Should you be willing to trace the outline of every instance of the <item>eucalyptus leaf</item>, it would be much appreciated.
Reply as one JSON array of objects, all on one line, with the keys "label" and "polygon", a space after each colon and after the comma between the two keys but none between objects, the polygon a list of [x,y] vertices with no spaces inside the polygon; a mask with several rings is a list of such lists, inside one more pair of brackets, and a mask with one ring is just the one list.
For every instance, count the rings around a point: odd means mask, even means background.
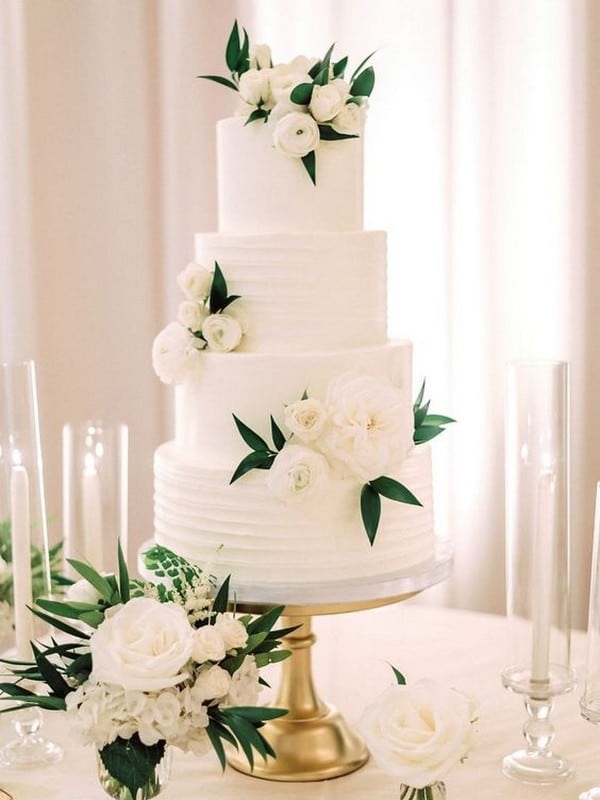
[{"label": "eucalyptus leaf", "polygon": [[364,527],[371,545],[373,545],[376,535],[379,523],[381,512],[381,501],[378,493],[369,482],[362,487],[360,499],[361,514]]}]

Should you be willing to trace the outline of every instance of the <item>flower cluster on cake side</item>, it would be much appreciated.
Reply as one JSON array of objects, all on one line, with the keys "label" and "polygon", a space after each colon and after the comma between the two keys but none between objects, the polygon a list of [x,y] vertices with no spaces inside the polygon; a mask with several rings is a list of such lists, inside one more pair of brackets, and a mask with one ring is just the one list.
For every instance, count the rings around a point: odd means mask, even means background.
[{"label": "flower cluster on cake side", "polygon": [[246,117],[246,123],[266,123],[272,128],[272,140],[276,149],[286,156],[300,160],[314,185],[317,179],[316,156],[321,142],[358,138],[362,130],[367,104],[375,83],[374,67],[366,65],[374,53],[363,60],[346,81],[345,75],[348,64],[348,56],[332,61],[334,45],[330,47],[322,58],[310,58],[300,55],[287,62],[274,65],[270,47],[264,43],[251,48],[247,31],[243,28],[243,37],[235,21],[227,43],[225,58],[230,77],[212,75],[202,75],[198,77],[214,81],[236,91],[241,99],[236,114]]},{"label": "flower cluster on cake side", "polygon": [[268,470],[266,481],[271,494],[287,502],[303,502],[311,498],[325,496],[331,480],[351,480],[360,485],[360,515],[371,546],[375,540],[381,516],[381,497],[418,506],[422,503],[407,487],[386,473],[397,472],[412,447],[431,440],[441,433],[453,419],[445,415],[429,414],[429,402],[423,403],[425,385],[424,381],[412,410],[403,391],[386,378],[350,371],[337,376],[330,381],[323,399],[305,394],[301,398],[284,407],[284,424],[287,436],[271,414],[270,423],[273,446],[234,414],[234,421],[241,436],[252,451],[238,465],[231,478],[231,484],[253,469]]},{"label": "flower cluster on cake side", "polygon": [[177,321],[170,323],[158,334],[153,343],[152,356],[153,368],[163,383],[182,383],[200,372],[202,358],[202,351],[206,349],[216,352],[230,352],[238,347],[244,335],[244,322],[242,316],[231,310],[231,304],[239,299],[240,295],[229,295],[227,283],[219,264],[215,260],[214,273],[194,262],[189,263],[176,279],[186,299],[179,304]]},{"label": "flower cluster on cake side", "polygon": [[237,616],[229,611],[228,578],[220,585],[202,569],[158,545],[145,552],[145,569],[157,579],[149,583],[131,579],[119,548],[119,574],[102,575],[86,563],[68,559],[82,579],[71,587],[64,602],[39,598],[33,610],[36,615],[66,636],[65,642],[32,643],[33,662],[1,659],[11,672],[12,682],[0,683],[0,698],[12,707],[29,705],[68,713],[72,727],[80,733],[84,743],[94,744],[108,773],[135,797],[164,755],[167,744],[200,755],[213,748],[225,768],[224,742],[242,749],[252,767],[255,752],[265,758],[276,754],[259,730],[266,721],[286,714],[285,710],[257,706],[261,683],[259,668],[291,655],[278,647],[286,629],[273,630],[283,608],[274,608],[259,617]]}]

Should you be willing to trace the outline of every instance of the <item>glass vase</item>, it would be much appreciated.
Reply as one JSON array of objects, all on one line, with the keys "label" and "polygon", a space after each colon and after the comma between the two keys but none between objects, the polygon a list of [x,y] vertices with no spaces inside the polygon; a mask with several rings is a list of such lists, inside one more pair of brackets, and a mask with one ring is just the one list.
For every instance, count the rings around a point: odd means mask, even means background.
[{"label": "glass vase", "polygon": [[444,782],[438,781],[430,785],[420,788],[411,787],[403,784],[400,788],[400,800],[445,800],[446,796],[446,788]]},{"label": "glass vase", "polygon": [[134,796],[130,789],[109,773],[104,764],[99,752],[97,754],[97,760],[98,776],[100,784],[105,793],[116,800],[149,800],[159,795],[166,787],[170,776],[172,757],[172,750],[168,745],[165,749],[163,758],[159,761],[143,786],[137,789]]}]

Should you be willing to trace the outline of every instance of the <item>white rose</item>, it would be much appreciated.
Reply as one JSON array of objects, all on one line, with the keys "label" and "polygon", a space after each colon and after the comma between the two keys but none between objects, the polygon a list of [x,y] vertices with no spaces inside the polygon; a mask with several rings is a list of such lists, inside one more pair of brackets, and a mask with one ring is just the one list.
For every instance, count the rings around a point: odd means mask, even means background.
[{"label": "white rose", "polygon": [[272,101],[270,80],[272,75],[272,69],[250,69],[241,75],[239,82],[239,93],[242,100],[251,105],[256,107],[260,106],[266,108],[272,106]]},{"label": "white rose", "polygon": [[125,604],[113,615],[102,623],[92,635],[89,642],[92,659],[94,680],[116,685],[128,689],[139,689],[143,691],[152,691],[174,686],[188,677],[184,668],[191,655],[194,642],[194,632],[182,607],[172,602],[162,603],[151,598],[133,598]]},{"label": "white rose", "polygon": [[228,695],[226,701],[226,705],[237,706],[252,706],[256,705],[261,687],[259,683],[259,673],[254,656],[246,656],[240,667],[232,676]]},{"label": "white rose", "polygon": [[290,431],[297,436],[304,442],[314,441],[321,433],[324,427],[327,417],[327,412],[325,407],[321,401],[315,398],[310,397],[303,400],[296,401],[290,404],[285,407],[285,424]]},{"label": "white rose", "polygon": [[227,671],[217,665],[215,665],[200,672],[191,691],[193,696],[197,700],[202,698],[202,701],[208,700],[212,700],[223,697],[229,693],[231,682],[231,677]]},{"label": "white rose", "polygon": [[284,501],[298,502],[320,494],[325,490],[329,481],[329,465],[324,456],[312,449],[299,445],[287,444],[276,456],[267,475],[267,486],[272,493]]},{"label": "white rose", "polygon": [[332,120],[342,109],[345,103],[346,95],[341,93],[340,88],[334,82],[323,86],[317,85],[314,86],[309,106],[309,109],[313,117],[319,122],[326,122]]},{"label": "white rose", "polygon": [[221,633],[212,625],[205,625],[196,630],[194,634],[194,641],[192,653],[192,657],[196,662],[201,664],[207,661],[220,661],[225,657],[226,649]]},{"label": "white rose", "polygon": [[240,343],[243,335],[242,327],[239,321],[228,314],[220,313],[208,316],[205,320],[202,326],[202,333],[208,345],[209,349],[221,352],[228,352],[235,349]]},{"label": "white rose", "polygon": [[154,340],[152,351],[152,357],[153,367],[160,380],[165,383],[182,383],[190,376],[198,372],[201,362],[201,350],[207,345],[200,339],[195,337],[185,328],[177,322],[172,322],[161,331]]},{"label": "white rose", "polygon": [[265,44],[259,44],[261,45],[256,45],[250,55],[249,64],[251,69],[256,69],[260,70],[272,67],[272,61],[271,50],[269,46]]},{"label": "white rose", "polygon": [[238,620],[228,613],[218,613],[213,627],[221,634],[226,651],[235,648],[240,648],[244,646],[248,638],[248,633],[246,627]]},{"label": "white rose", "polygon": [[273,138],[276,149],[288,156],[302,158],[319,146],[320,134],[318,126],[314,119],[308,114],[300,112],[292,112],[283,116],[277,123],[274,130]]},{"label": "white rose", "polygon": [[331,120],[331,125],[334,130],[340,133],[354,135],[360,134],[363,123],[363,111],[356,103],[349,103],[344,105],[340,112]]},{"label": "white rose", "polygon": [[285,65],[286,69],[290,72],[303,73],[307,74],[317,62],[318,58],[310,58],[305,56],[299,55],[286,64]]},{"label": "white rose", "polygon": [[193,262],[188,264],[184,270],[177,275],[177,282],[180,288],[187,298],[199,302],[203,302],[209,296],[214,274],[202,266]]},{"label": "white rose", "polygon": [[402,783],[415,788],[422,788],[444,778],[448,771],[465,756],[471,743],[473,707],[471,700],[457,691],[440,686],[431,681],[423,681],[412,685],[395,685],[382,694],[377,700],[364,711],[359,726],[370,751],[381,769],[398,778]]},{"label": "white rose", "polygon": [[205,306],[195,301],[187,300],[180,303],[178,310],[178,322],[183,326],[193,332],[201,331],[203,323],[209,313]]},{"label": "white rose", "polygon": [[79,602],[93,604],[97,604],[101,597],[100,593],[86,580],[80,579],[68,587],[66,593],[66,601]]},{"label": "white rose", "polygon": [[362,481],[368,481],[397,470],[411,447],[414,425],[411,403],[406,394],[387,379],[349,371],[333,380],[328,387],[325,404],[329,414],[328,423],[318,441],[319,450]]},{"label": "white rose", "polygon": [[[271,92],[275,103],[279,103],[284,102],[291,105],[290,96],[292,89],[301,84],[309,83],[313,80],[307,72],[297,71],[291,71],[287,65],[279,65],[273,69],[273,73],[271,77]],[[302,106],[298,104],[294,104],[292,110],[298,111]]]}]

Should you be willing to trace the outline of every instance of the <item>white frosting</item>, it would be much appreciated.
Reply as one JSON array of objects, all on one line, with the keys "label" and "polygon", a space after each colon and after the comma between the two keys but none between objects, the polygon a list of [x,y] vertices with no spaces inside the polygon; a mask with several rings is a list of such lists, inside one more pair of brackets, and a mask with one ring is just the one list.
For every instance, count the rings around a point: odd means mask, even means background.
[{"label": "white frosting", "polygon": [[395,385],[405,390],[407,405],[411,404],[411,367],[412,345],[407,341],[396,341],[373,347],[311,353],[281,354],[227,353],[203,353],[202,371],[198,379],[176,387],[175,427],[177,447],[182,456],[199,459],[203,464],[230,470],[230,475],[248,450],[234,425],[233,414],[262,436],[270,437],[270,413],[281,424],[284,405],[299,399],[305,390],[311,395],[324,398],[327,385],[332,378],[349,370],[356,370],[366,374],[386,377]]},{"label": "white frosting", "polygon": [[231,233],[265,233],[311,231],[335,232],[361,230],[363,225],[363,136],[356,139],[320,143],[316,153],[316,187],[311,181],[301,161],[278,152],[273,146],[271,125],[258,122],[245,125],[242,117],[223,119],[217,123],[217,171],[219,231]]},{"label": "white frosting", "polygon": [[231,314],[242,314],[246,324],[246,333],[240,349],[253,352],[292,352],[340,348],[384,343],[386,336],[386,235],[382,232],[356,232],[342,234],[320,233],[254,235],[214,234],[204,233],[196,235],[195,260],[210,269],[218,262],[226,277],[230,293],[242,295],[231,307]]},{"label": "white frosting", "polygon": [[344,479],[332,482],[326,503],[286,504],[271,495],[267,489],[264,471],[252,471],[233,485],[229,485],[229,472],[183,458],[173,442],[159,447],[155,457],[155,501],[156,541],[191,559],[207,564],[221,577],[231,572],[234,581],[265,584],[287,582],[294,585],[380,575],[408,568],[431,558],[434,548],[430,450],[428,444],[413,448],[394,477],[410,488],[423,504],[423,508],[383,499],[380,525],[374,545],[369,544],[360,516],[360,485]]}]

